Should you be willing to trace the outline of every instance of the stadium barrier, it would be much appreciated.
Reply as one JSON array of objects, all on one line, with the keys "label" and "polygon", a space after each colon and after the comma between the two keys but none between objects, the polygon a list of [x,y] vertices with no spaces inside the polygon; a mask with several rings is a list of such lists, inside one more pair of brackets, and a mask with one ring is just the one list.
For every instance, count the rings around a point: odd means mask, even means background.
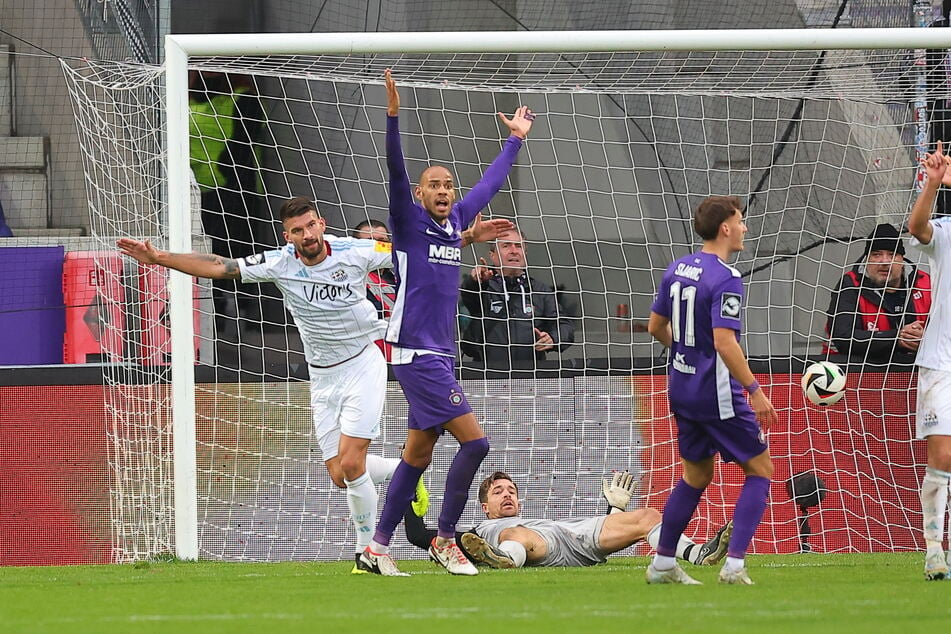
[{"label": "stadium barrier", "polygon": [[[913,441],[914,372],[851,368],[846,398],[825,410],[805,403],[794,372],[756,372],[781,414],[781,423],[768,433],[776,468],[769,509],[752,545],[754,553],[787,553],[799,551],[799,510],[786,491],[786,481],[798,472],[814,472],[825,482],[827,494],[810,516],[814,552],[866,552],[922,549],[918,485],[925,458],[924,443]],[[679,474],[673,420],[667,413],[663,375],[631,372],[623,376],[523,380],[464,379],[463,384],[494,446],[482,470],[506,469],[520,481],[526,516],[562,516],[603,512],[599,483],[604,471],[628,467],[641,471],[638,504],[660,509]],[[106,437],[108,388],[103,387],[100,367],[0,368],[0,478],[5,491],[0,517],[0,565],[105,563],[111,561],[110,474]],[[309,431],[306,382],[292,381],[273,385],[273,390],[301,409],[295,423],[303,434],[295,441],[291,430],[267,428],[269,421],[257,420],[258,435],[242,439],[261,454],[251,454],[239,442],[229,450],[226,429],[199,424],[201,491],[209,493],[203,521],[202,556],[225,559],[334,559],[349,541],[344,496],[329,483]],[[703,538],[726,520],[742,485],[738,469],[724,469],[712,485],[687,533]],[[394,456],[405,433],[405,405],[397,385],[389,383],[382,435],[374,450]],[[250,400],[281,408],[260,386],[232,384],[233,407],[240,410]],[[226,385],[218,384],[216,395],[202,393],[200,365],[197,420],[211,420],[212,409],[227,406]],[[218,497],[217,484],[227,473],[238,473],[244,486],[228,501]],[[127,398],[156,398],[166,385],[125,386]],[[437,506],[446,457],[437,454],[430,483]],[[462,524],[476,522],[479,516],[476,502],[471,499]],[[402,541],[394,549],[398,557],[422,556]],[[273,480],[276,471],[289,476],[287,482]],[[266,445],[281,446],[284,453],[270,451]]]}]

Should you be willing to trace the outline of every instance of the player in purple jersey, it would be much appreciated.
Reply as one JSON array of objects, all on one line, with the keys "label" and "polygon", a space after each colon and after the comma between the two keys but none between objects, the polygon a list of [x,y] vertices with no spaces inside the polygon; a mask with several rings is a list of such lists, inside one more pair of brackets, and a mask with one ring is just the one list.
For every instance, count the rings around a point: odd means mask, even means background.
[{"label": "player in purple jersey", "polygon": [[408,433],[403,455],[390,486],[375,536],[363,556],[367,569],[391,569],[388,553],[390,538],[413,497],[416,483],[431,461],[434,446],[443,430],[449,431],[461,445],[447,474],[444,502],[439,517],[438,532],[429,549],[431,558],[453,574],[473,575],[478,573],[455,543],[455,528],[467,501],[472,480],[490,446],[455,377],[456,321],[461,259],[461,235],[502,186],[532,125],[533,114],[524,106],[518,108],[511,119],[499,113],[499,117],[511,133],[499,155],[464,199],[457,201],[453,178],[446,166],[432,166],[423,171],[415,190],[411,187],[401,148],[398,120],[400,98],[389,69],[385,73],[387,100],[386,150],[389,175],[389,226],[392,232],[394,268],[400,283],[385,339],[392,344],[392,367],[409,404]]},{"label": "player in purple jersey", "polygon": [[734,510],[734,526],[726,559],[719,576],[720,583],[752,585],[745,567],[745,554],[765,510],[773,467],[760,423],[766,426],[776,421],[776,411],[753,375],[739,342],[743,289],[740,273],[726,262],[735,253],[742,250],[746,228],[740,203],[736,197],[710,196],[699,205],[694,216],[694,228],[703,240],[702,250],[673,262],[665,273],[652,308],[648,331],[669,349],[669,403],[676,420],[683,475],[666,502],[657,552],[647,571],[647,583],[700,584],[678,566],[674,555],[678,539],[691,519],[702,494],[713,478],[715,453],[719,452],[724,461],[739,463],[747,477]]}]

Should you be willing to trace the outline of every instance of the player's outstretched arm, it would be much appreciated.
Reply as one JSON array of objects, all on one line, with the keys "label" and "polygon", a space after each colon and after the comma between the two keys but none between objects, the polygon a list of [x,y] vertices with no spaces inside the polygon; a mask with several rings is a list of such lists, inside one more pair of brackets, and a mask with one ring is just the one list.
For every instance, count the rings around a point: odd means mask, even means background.
[{"label": "player's outstretched arm", "polygon": [[529,131],[535,118],[535,114],[526,106],[520,106],[516,110],[511,119],[507,118],[502,112],[497,113],[502,122],[509,128],[511,134],[523,139],[527,137]]},{"label": "player's outstretched arm", "polygon": [[514,224],[510,220],[504,219],[498,219],[482,220],[482,214],[478,213],[472,225],[461,233],[463,247],[468,246],[474,243],[487,242],[497,239],[499,235],[514,228]]},{"label": "player's outstretched arm", "polygon": [[488,205],[493,196],[500,190],[514,163],[523,141],[531,127],[535,115],[525,106],[521,106],[515,112],[511,119],[499,113],[500,118],[510,130],[511,134],[504,144],[502,151],[492,162],[486,170],[478,183],[470,189],[469,193],[456,204],[462,221],[466,225],[471,224],[477,214]]},{"label": "player's outstretched arm", "polygon": [[[714,335],[714,347],[732,376],[745,387],[754,384],[755,379],[744,353],[736,338],[735,331],[729,328],[714,327],[713,331]],[[764,429],[777,421],[777,415],[773,406],[763,390],[757,386],[750,394],[750,404]]]},{"label": "player's outstretched arm", "polygon": [[406,169],[401,146],[398,119],[400,100],[396,84],[390,69],[384,71],[387,96],[386,146],[386,159],[389,178],[389,213],[396,218],[404,216],[408,210],[413,209],[414,204],[409,177]]},{"label": "player's outstretched arm", "polygon": [[398,116],[400,105],[400,100],[399,95],[395,81],[392,77],[391,69],[386,69],[384,73],[387,96],[387,116]]},{"label": "player's outstretched arm", "polygon": [[933,229],[930,223],[931,216],[938,190],[949,170],[947,158],[943,152],[943,146],[942,141],[938,141],[936,151],[931,154],[927,154],[922,162],[926,173],[926,181],[922,190],[915,202],[908,222],[909,232],[923,244],[929,244],[933,236]]},{"label": "player's outstretched arm", "polygon": [[121,252],[144,264],[153,264],[173,269],[196,277],[214,279],[240,279],[240,268],[236,260],[210,254],[202,254],[198,253],[184,254],[170,253],[155,248],[148,240],[142,241],[126,238],[122,238],[117,241],[117,246]]}]

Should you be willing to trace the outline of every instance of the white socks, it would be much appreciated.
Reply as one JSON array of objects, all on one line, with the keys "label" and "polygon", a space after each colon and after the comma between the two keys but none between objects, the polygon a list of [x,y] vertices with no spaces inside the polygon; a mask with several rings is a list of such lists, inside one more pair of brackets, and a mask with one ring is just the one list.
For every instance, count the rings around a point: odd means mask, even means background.
[{"label": "white socks", "polygon": [[365,464],[367,473],[374,484],[379,484],[391,478],[400,461],[400,458],[386,458],[368,453]]},{"label": "white socks", "polygon": [[345,481],[347,488],[347,501],[352,520],[356,531],[357,540],[356,545],[356,553],[362,552],[369,545],[376,528],[376,518],[379,495],[368,471],[353,481]]},{"label": "white socks", "polygon": [[[692,547],[698,545],[681,534],[675,552],[676,558],[682,559],[691,563],[697,563],[687,557],[692,553]],[[645,539],[652,549],[656,550],[659,543],[659,539],[661,527],[661,522],[650,529]],[[662,570],[671,568],[676,561],[672,559],[670,565],[666,568],[658,568],[656,558],[655,560],[655,569]]]},{"label": "white socks", "polygon": [[930,550],[942,548],[945,526],[945,517],[947,508],[949,481],[951,481],[951,473],[928,467],[923,478],[920,495],[923,517],[923,532],[927,548]]},{"label": "white socks", "polygon": [[507,540],[500,543],[498,548],[515,562],[516,567],[522,567],[526,561],[527,555],[526,549],[524,547],[521,543],[511,540]]},{"label": "white socks", "polygon": [[721,571],[728,573],[737,573],[745,568],[745,559],[731,557],[727,556]]},{"label": "white socks", "polygon": [[[376,485],[390,479],[400,462],[400,458],[385,458],[371,454],[366,457],[366,472],[354,481],[345,480],[348,507],[356,532],[356,553],[362,552],[369,544],[376,529],[377,509],[379,501],[379,496]],[[372,549],[375,553],[382,554],[388,552],[388,547],[381,550]]]}]

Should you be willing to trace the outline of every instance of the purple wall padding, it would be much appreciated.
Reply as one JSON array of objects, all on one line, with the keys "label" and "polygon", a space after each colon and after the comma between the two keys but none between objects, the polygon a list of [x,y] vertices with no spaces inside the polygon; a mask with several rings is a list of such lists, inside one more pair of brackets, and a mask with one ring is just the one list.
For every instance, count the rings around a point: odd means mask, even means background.
[{"label": "purple wall padding", "polygon": [[63,340],[65,328],[65,315],[62,285],[64,246],[49,247],[18,247],[0,248],[0,365],[21,365],[58,364],[63,362]]}]

